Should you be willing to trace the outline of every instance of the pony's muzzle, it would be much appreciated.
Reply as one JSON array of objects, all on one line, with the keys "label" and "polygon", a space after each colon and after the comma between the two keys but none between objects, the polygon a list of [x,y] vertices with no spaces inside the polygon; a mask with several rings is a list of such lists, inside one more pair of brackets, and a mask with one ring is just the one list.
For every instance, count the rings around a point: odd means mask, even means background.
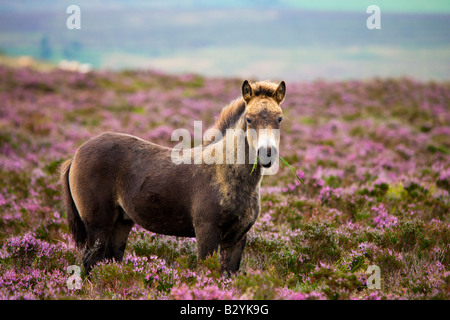
[{"label": "pony's muzzle", "polygon": [[265,168],[268,168],[272,166],[276,159],[278,152],[276,147],[272,146],[263,146],[259,148],[258,149],[258,157],[262,166]]}]

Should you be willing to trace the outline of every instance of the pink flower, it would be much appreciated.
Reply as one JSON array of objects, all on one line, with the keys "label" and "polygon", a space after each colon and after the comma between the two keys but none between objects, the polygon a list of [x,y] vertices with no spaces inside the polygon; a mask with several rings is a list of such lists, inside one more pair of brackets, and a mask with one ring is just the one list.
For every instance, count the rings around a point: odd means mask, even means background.
[{"label": "pink flower", "polygon": [[377,207],[375,206],[371,208],[372,212],[376,215],[373,219],[373,222],[377,228],[388,228],[397,225],[398,220],[397,217],[393,216],[394,215],[389,215],[383,204],[381,204]]}]

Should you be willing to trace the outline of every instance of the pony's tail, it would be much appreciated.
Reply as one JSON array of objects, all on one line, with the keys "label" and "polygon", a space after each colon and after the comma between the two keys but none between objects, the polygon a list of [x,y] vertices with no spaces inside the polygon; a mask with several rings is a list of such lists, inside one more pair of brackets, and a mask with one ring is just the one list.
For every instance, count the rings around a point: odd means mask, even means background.
[{"label": "pony's tail", "polygon": [[70,168],[72,163],[72,159],[70,159],[61,164],[61,181],[63,188],[63,199],[67,212],[67,219],[69,227],[76,245],[80,248],[84,248],[87,238],[86,228],[81,218],[73,200],[70,189],[69,184],[69,176]]}]

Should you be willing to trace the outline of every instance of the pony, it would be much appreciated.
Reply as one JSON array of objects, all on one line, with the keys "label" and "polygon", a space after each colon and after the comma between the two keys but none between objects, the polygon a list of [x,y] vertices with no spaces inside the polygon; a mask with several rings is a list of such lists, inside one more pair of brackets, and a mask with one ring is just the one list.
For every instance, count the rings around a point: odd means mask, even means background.
[{"label": "pony", "polygon": [[[279,83],[264,81],[251,83],[246,80],[242,85],[242,96],[223,108],[214,128],[224,135],[217,139],[183,151],[183,154],[194,159],[194,154],[201,155],[205,161],[185,163],[173,160],[174,149],[159,145],[128,134],[107,132],[99,135],[82,144],[72,157],[61,165],[61,181],[69,228],[77,247],[84,249],[83,262],[87,275],[97,262],[107,259],[122,261],[129,233],[135,223],[152,232],[167,235],[196,238],[198,261],[219,252],[221,271],[232,275],[238,271],[248,231],[255,222],[260,212],[260,186],[264,170],[271,167],[277,159],[280,137],[279,130],[282,119],[281,104],[285,98],[286,86],[284,80]],[[259,161],[240,163],[236,161],[218,163],[209,161],[217,151],[230,145],[226,141],[237,137],[230,133],[235,129],[241,133],[240,146],[248,159],[258,157]],[[238,148],[239,143],[233,145],[234,149]],[[229,149],[220,156],[225,157]]]}]

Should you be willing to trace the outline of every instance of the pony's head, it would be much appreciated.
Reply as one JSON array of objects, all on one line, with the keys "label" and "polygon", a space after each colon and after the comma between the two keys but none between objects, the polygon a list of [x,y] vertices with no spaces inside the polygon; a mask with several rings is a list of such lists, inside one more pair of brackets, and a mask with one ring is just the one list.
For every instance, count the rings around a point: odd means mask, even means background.
[{"label": "pony's head", "polygon": [[247,129],[247,140],[251,150],[256,153],[262,166],[269,169],[275,162],[278,156],[280,137],[279,129],[283,118],[282,110],[280,106],[284,99],[286,90],[285,82],[275,83],[266,81],[250,84],[246,79],[242,86],[242,96],[246,104],[244,113]]}]

